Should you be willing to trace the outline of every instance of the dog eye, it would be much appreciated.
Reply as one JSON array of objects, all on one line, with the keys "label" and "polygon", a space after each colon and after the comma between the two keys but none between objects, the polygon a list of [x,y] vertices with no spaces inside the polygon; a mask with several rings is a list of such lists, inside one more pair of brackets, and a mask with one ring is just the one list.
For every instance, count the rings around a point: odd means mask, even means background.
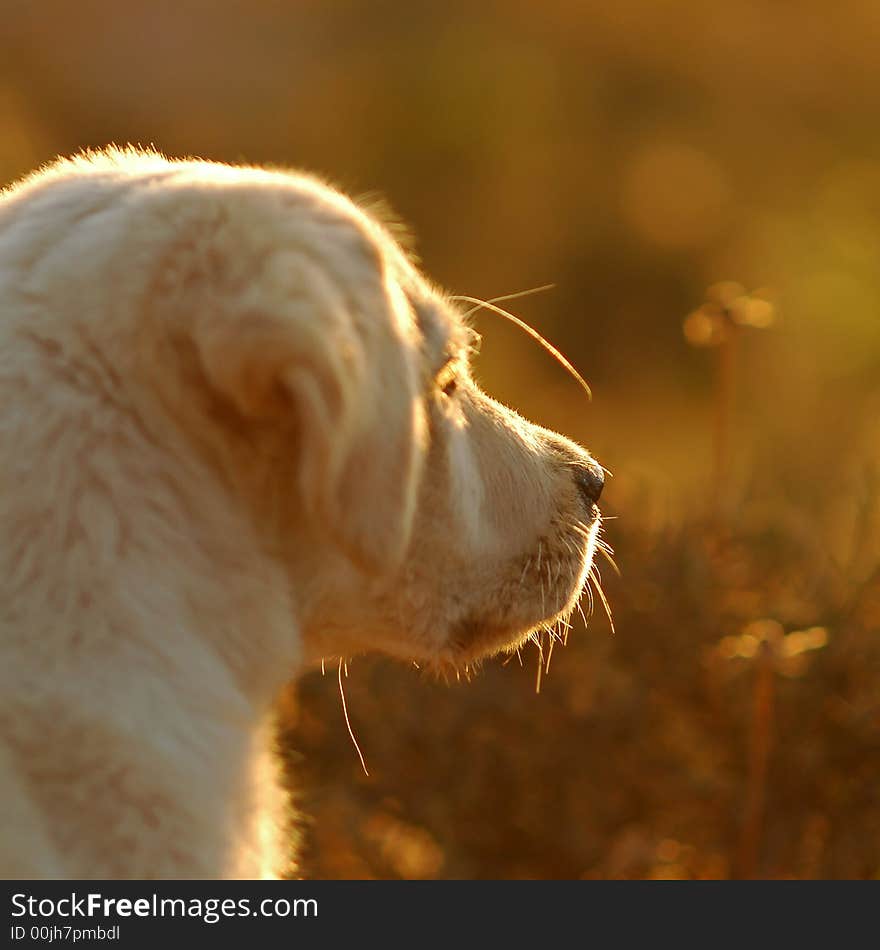
[{"label": "dog eye", "polygon": [[436,382],[439,389],[445,396],[450,397],[455,393],[458,383],[456,373],[456,368],[451,358],[441,369],[436,378]]}]

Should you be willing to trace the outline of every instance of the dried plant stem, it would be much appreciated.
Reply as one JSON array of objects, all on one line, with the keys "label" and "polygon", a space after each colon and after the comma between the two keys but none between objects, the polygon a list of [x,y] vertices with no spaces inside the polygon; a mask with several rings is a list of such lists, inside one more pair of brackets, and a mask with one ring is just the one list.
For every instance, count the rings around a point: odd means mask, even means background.
[{"label": "dried plant stem", "polygon": [[738,877],[745,879],[754,879],[758,868],[766,800],[767,777],[773,740],[775,693],[775,664],[772,644],[765,641],[761,646],[755,669],[754,698],[745,807],[739,850]]},{"label": "dried plant stem", "polygon": [[739,346],[739,327],[729,320],[725,338],[717,349],[717,357],[714,404],[714,453],[712,510],[717,524],[722,527],[726,524],[728,516],[729,490],[731,479],[731,436],[736,385],[737,359]]}]

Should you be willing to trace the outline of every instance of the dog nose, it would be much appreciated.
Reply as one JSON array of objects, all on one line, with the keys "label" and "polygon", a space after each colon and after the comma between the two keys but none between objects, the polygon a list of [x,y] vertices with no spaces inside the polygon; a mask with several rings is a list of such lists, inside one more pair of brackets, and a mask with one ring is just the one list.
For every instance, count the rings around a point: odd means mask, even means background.
[{"label": "dog nose", "polygon": [[591,459],[589,463],[578,464],[574,471],[574,478],[581,495],[588,506],[596,504],[600,498],[604,484],[604,471],[600,465]]}]

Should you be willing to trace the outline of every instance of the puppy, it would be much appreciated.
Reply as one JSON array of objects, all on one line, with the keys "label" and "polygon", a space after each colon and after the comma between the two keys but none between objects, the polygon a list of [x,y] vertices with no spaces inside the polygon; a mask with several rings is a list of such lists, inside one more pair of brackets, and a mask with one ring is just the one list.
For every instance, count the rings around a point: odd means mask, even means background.
[{"label": "puppy", "polygon": [[302,175],[112,150],[57,162],[2,194],[0,207],[0,609],[0,873],[8,877],[147,878],[272,876],[279,868],[278,790],[271,755],[271,710],[281,686],[315,659],[377,649],[401,658],[454,668],[520,644],[531,631],[572,611],[585,583],[598,533],[602,470],[582,448],[519,417],[481,392],[467,371],[474,336],[450,302],[428,284],[377,221],[327,185]]}]

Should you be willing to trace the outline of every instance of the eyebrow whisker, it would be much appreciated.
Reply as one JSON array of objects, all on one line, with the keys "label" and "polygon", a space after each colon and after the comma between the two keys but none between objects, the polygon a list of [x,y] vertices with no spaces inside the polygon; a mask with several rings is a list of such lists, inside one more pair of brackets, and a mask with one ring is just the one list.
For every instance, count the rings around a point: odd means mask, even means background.
[{"label": "eyebrow whisker", "polygon": [[[556,359],[579,384],[586,393],[588,398],[592,399],[592,392],[587,382],[564,355],[534,328],[522,319],[499,307],[491,300],[486,301],[467,295],[454,295],[449,299],[473,303],[475,305],[465,314],[465,318],[482,309],[487,309],[503,317],[513,323],[528,334]],[[530,291],[525,291],[518,294],[507,295],[493,299],[502,300],[534,293],[547,287],[543,287]]]},{"label": "eyebrow whisker", "polygon": [[[485,301],[481,301],[475,306],[464,314],[464,319],[466,319],[485,305],[489,305],[533,295],[554,289],[556,285],[552,283],[517,292],[496,296]],[[467,302],[475,302],[475,298],[468,298],[462,295],[452,295],[449,299],[456,300],[463,300]]]}]

